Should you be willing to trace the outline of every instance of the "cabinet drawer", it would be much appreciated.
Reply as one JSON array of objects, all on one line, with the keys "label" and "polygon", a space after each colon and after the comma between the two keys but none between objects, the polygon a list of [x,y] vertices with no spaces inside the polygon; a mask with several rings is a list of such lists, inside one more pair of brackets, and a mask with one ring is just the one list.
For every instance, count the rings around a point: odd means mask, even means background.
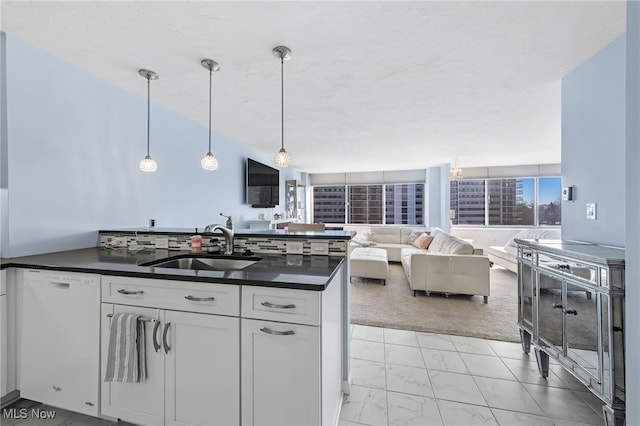
[{"label": "cabinet drawer", "polygon": [[598,285],[599,281],[598,266],[576,261],[571,259],[555,257],[542,253],[538,255],[538,265],[543,268],[548,268],[561,274],[573,277],[577,277],[582,280],[589,282],[593,285]]},{"label": "cabinet drawer", "polygon": [[234,316],[240,316],[239,286],[228,284],[206,283],[124,277],[102,276],[102,302],[194,312]]},{"label": "cabinet drawer", "polygon": [[246,318],[263,319],[268,320],[303,324],[314,325],[320,325],[320,292],[314,291],[297,290],[266,287],[243,286],[242,293],[242,316]]}]

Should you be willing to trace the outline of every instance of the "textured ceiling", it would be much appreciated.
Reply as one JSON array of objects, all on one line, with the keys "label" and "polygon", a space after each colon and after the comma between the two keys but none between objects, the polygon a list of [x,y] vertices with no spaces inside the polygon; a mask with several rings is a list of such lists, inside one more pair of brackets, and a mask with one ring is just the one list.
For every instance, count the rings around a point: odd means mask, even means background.
[{"label": "textured ceiling", "polygon": [[1,29],[135,93],[146,96],[146,86],[137,74],[138,67],[155,70],[161,78],[153,84],[153,100],[207,126],[208,73],[198,63],[208,57],[220,63],[222,70],[214,75],[213,127],[230,138],[272,156],[280,147],[280,64],[270,51],[282,43],[293,50],[292,60],[285,62],[285,146],[292,157],[292,167],[311,172],[412,169],[451,162],[463,167],[549,163],[560,162],[560,79],[625,31],[625,1],[550,1],[342,2],[146,1],[126,2],[106,1],[57,2],[1,1]]}]

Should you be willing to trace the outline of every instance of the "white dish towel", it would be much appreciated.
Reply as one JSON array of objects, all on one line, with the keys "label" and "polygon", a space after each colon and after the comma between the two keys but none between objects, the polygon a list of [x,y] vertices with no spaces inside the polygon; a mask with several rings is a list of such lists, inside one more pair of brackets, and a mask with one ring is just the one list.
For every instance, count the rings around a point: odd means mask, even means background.
[{"label": "white dish towel", "polygon": [[138,320],[139,315],[130,313],[117,313],[112,316],[111,322],[105,378],[105,382],[143,382],[146,378],[145,330],[145,323]]}]

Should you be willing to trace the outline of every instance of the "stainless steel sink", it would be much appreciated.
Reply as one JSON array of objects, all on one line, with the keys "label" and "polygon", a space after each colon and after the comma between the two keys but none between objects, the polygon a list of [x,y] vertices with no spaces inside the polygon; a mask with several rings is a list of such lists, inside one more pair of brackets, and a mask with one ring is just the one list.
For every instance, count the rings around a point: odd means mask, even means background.
[{"label": "stainless steel sink", "polygon": [[221,270],[225,271],[232,270],[240,270],[252,265],[259,261],[260,257],[236,256],[214,256],[192,255],[183,255],[167,258],[141,264],[141,266],[150,266],[162,268],[188,269],[197,270]]}]

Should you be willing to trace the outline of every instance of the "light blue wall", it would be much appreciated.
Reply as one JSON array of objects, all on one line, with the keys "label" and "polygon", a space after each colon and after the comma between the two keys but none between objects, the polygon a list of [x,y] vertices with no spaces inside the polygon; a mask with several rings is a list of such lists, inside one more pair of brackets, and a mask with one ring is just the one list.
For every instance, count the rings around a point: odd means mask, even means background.
[{"label": "light blue wall", "polygon": [[[225,223],[219,212],[231,213],[238,228],[260,212],[245,203],[245,157],[271,164],[272,158],[261,155],[219,134],[213,134],[213,151],[221,164],[216,172],[203,171],[199,163],[207,148],[207,127],[153,103],[153,81],[151,88],[151,156],[158,162],[158,172],[148,173],[139,172],[138,163],[146,153],[146,98],[121,89],[78,68],[7,34],[6,43],[8,148],[9,252],[1,255],[10,257],[96,245],[98,229],[147,226],[149,218],[156,219],[158,227],[202,227],[210,223]],[[281,169],[281,200],[284,200],[284,179],[301,179],[297,170]],[[142,85],[146,84],[132,64],[131,76]],[[285,210],[276,206],[273,213]]]},{"label": "light blue wall", "polygon": [[640,112],[640,2],[630,0],[627,4],[627,36],[626,91],[627,95],[626,104],[626,150],[625,154],[626,164],[626,281],[626,304],[629,308],[625,310],[625,318],[626,360],[626,400],[630,402],[626,407],[627,411],[626,425],[640,425],[640,406],[636,402],[640,400],[640,366],[637,361],[640,357],[640,310],[636,308],[640,305],[640,242],[640,197],[640,149]]},{"label": "light blue wall", "polygon": [[449,171],[450,165],[448,164],[442,166],[430,167],[426,169],[427,184],[426,187],[426,200],[427,204],[426,209],[425,225],[429,227],[438,227],[445,232],[450,232],[449,209],[450,202],[449,199],[450,195],[449,184]]},{"label": "light blue wall", "polygon": [[[624,247],[625,243],[625,101],[625,35],[622,35],[564,78],[562,82],[562,166],[563,186],[574,185],[576,190],[574,202],[563,201],[562,209],[562,228],[563,238]],[[586,203],[597,203],[597,220],[586,220]]]}]

